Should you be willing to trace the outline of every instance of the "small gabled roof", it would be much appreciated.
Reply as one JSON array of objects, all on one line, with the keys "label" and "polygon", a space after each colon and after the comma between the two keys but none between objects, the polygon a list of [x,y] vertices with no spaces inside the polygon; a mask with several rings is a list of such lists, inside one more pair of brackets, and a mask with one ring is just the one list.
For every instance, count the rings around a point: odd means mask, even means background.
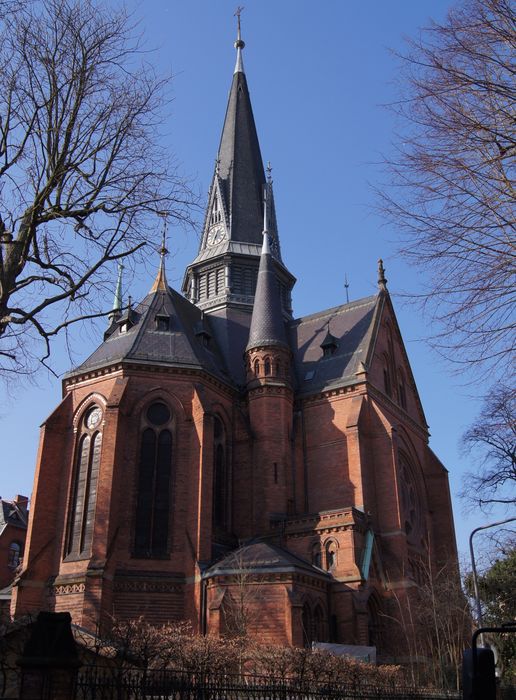
[{"label": "small gabled roof", "polygon": [[[325,310],[293,321],[289,325],[290,345],[294,355],[293,361],[299,394],[311,394],[331,387],[355,383],[358,375],[369,363],[374,342],[375,330],[381,310],[383,296],[379,294]],[[324,357],[321,347],[326,341],[330,322],[332,341],[336,346],[333,354]]]},{"label": "small gabled roof", "polygon": [[11,501],[0,499],[0,533],[9,525],[25,530],[27,529],[28,519],[28,512],[26,507],[22,507],[14,501]]},{"label": "small gabled roof", "polygon": [[301,572],[315,576],[331,579],[332,575],[311,564],[307,561],[276,545],[266,542],[260,541],[245,545],[234,551],[207,569],[204,574],[205,579],[215,576],[224,576],[237,575],[243,572],[254,574],[274,572]]},{"label": "small gabled roof", "polygon": [[[194,305],[171,288],[163,284],[155,285],[152,290],[132,312],[131,319],[132,325],[124,328],[123,317],[109,333],[105,340],[90,356],[87,360],[66,375],[68,377],[83,373],[106,365],[122,361],[138,362],[168,366],[180,366],[206,370],[224,381],[229,381],[221,355],[213,341],[208,344],[197,333],[201,320],[209,338],[213,335],[210,331],[208,319],[202,317],[202,312]],[[169,329],[162,329],[158,324],[158,319],[169,319]]]}]

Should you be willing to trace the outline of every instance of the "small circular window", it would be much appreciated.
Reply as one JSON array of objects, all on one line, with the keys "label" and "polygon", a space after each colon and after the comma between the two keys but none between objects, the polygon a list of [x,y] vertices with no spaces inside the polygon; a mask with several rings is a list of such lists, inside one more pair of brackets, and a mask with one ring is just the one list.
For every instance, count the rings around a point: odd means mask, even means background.
[{"label": "small circular window", "polygon": [[164,403],[160,402],[155,402],[148,407],[147,414],[147,418],[149,422],[157,426],[163,425],[169,421],[171,416],[169,408]]},{"label": "small circular window", "polygon": [[91,430],[95,428],[100,424],[102,417],[102,412],[99,407],[95,407],[87,414],[85,423],[87,428]]}]

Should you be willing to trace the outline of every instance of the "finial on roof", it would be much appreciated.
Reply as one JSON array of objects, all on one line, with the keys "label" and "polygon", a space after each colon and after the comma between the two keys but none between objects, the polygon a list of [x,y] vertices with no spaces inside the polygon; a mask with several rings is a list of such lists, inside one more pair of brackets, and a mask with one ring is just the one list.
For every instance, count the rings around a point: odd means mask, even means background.
[{"label": "finial on roof", "polygon": [[237,50],[237,58],[234,73],[240,72],[244,73],[243,63],[242,58],[242,50],[245,46],[245,42],[241,38],[241,22],[240,17],[241,13],[244,8],[243,6],[238,6],[234,14],[237,18],[237,39],[234,44],[234,45]]},{"label": "finial on roof", "polygon": [[118,267],[118,275],[113,304],[112,310],[108,316],[108,319],[112,322],[116,320],[121,316],[122,300],[122,272],[124,268],[123,264],[119,262]]},{"label": "finial on roof", "polygon": [[385,276],[385,270],[383,264],[383,260],[379,258],[378,263],[378,283],[379,289],[384,290],[386,290],[387,286],[387,279]]},{"label": "finial on roof", "polygon": [[266,184],[263,189],[264,191],[264,216],[263,231],[263,235],[268,234],[268,185]]},{"label": "finial on roof", "polygon": [[158,215],[163,218],[162,242],[158,251],[160,255],[160,262],[158,272],[150,292],[151,293],[158,291],[166,291],[168,287],[165,271],[164,263],[164,259],[168,252],[166,245],[166,240],[168,224],[168,212],[158,212]]},{"label": "finial on roof", "polygon": [[349,303],[349,284],[347,276],[347,273],[345,273],[345,278],[344,285],[346,292],[346,303]]}]

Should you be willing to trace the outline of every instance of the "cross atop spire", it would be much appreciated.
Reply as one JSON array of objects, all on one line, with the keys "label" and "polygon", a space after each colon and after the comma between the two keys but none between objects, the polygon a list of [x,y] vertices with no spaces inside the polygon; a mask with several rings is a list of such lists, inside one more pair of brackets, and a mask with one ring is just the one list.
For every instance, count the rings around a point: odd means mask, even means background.
[{"label": "cross atop spire", "polygon": [[244,8],[243,6],[238,6],[234,14],[237,18],[237,39],[234,44],[234,45],[237,50],[237,56],[234,74],[239,72],[244,73],[243,63],[242,56],[242,50],[245,46],[245,42],[241,39],[241,18],[240,20],[241,13]]},{"label": "cross atop spire", "polygon": [[168,285],[166,278],[164,263],[164,258],[169,252],[166,247],[166,239],[168,226],[168,222],[167,218],[168,214],[167,212],[158,212],[158,215],[163,219],[162,242],[158,251],[160,255],[160,262],[158,272],[156,278],[150,291],[150,293],[158,291],[167,291]]}]

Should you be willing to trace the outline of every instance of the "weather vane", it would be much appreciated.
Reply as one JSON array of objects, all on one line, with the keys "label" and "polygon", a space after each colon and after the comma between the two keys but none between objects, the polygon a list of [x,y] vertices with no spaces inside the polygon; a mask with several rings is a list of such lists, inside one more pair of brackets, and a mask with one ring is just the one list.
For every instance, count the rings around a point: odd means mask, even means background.
[{"label": "weather vane", "polygon": [[243,6],[238,6],[234,14],[237,18],[237,40],[235,43],[235,48],[244,48],[245,45],[241,38],[241,13],[244,8]]},{"label": "weather vane", "polygon": [[169,211],[158,211],[158,216],[160,216],[163,220],[162,241],[161,246],[158,250],[162,258],[167,255],[169,251],[166,247],[166,241],[168,230],[168,221]]}]

